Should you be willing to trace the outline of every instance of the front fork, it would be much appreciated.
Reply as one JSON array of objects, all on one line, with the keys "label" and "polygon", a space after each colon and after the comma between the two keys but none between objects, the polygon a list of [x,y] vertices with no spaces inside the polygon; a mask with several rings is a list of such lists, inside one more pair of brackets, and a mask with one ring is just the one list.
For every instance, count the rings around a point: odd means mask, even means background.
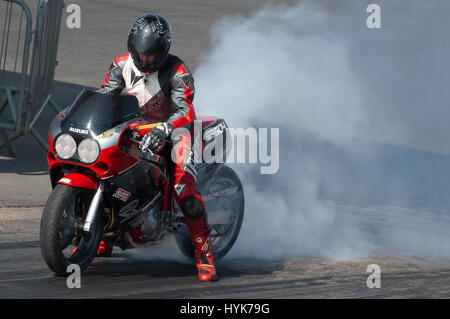
[{"label": "front fork", "polygon": [[82,230],[87,233],[90,233],[90,230],[92,225],[96,219],[99,211],[100,204],[102,203],[103,197],[104,187],[104,183],[100,180],[98,188],[91,202]]}]

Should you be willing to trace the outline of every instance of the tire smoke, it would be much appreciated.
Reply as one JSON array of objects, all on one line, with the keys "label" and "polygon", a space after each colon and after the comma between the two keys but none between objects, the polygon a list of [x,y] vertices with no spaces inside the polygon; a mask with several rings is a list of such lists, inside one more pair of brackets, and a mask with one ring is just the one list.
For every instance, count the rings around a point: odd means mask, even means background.
[{"label": "tire smoke", "polygon": [[276,127],[280,129],[280,171],[276,174],[263,176],[253,164],[233,165],[243,181],[246,198],[246,214],[240,236],[230,255],[263,258],[283,258],[289,256],[317,256],[343,260],[377,254],[411,255],[433,258],[450,256],[450,230],[449,202],[445,189],[450,186],[448,155],[442,154],[450,149],[444,142],[450,134],[447,122],[450,110],[445,104],[450,95],[444,88],[449,82],[448,62],[444,67],[442,57],[450,51],[449,41],[444,36],[449,24],[448,19],[423,20],[428,16],[440,16],[450,9],[450,4],[423,4],[418,1],[378,1],[382,9],[383,28],[370,30],[365,26],[369,2],[339,1],[310,1],[290,4],[272,4],[247,17],[228,17],[216,23],[212,30],[212,50],[205,56],[195,72],[197,113],[223,117],[230,127]]}]

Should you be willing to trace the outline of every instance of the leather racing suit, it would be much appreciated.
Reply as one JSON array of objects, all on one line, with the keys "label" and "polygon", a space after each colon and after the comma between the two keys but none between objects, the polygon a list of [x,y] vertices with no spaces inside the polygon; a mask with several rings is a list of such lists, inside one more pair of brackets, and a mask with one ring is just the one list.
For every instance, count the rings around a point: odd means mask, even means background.
[{"label": "leather racing suit", "polygon": [[[158,122],[169,122],[173,127],[174,131],[178,128],[186,128],[192,132],[193,128],[193,123],[196,118],[193,102],[195,89],[192,74],[183,61],[176,56],[169,54],[167,61],[159,70],[148,74],[140,72],[134,64],[130,54],[125,54],[115,59],[111,65],[110,69],[101,86],[103,92],[120,94],[124,89],[131,95],[136,96],[142,113],[147,117]],[[209,264],[200,262],[200,254],[211,255],[210,263],[213,265],[209,231],[203,199],[196,191],[197,169],[194,159],[194,154],[191,150],[192,143],[191,136],[181,135],[172,140],[176,153],[176,160],[174,172],[174,189],[175,198],[185,216],[185,220],[190,232],[193,244],[196,249],[197,268],[199,268],[199,277],[202,272],[198,264]]]}]

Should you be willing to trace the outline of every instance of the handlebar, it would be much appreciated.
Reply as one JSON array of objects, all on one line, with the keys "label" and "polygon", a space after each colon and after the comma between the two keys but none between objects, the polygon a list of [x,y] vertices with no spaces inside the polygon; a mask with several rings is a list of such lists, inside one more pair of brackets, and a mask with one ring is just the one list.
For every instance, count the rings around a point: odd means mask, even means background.
[{"label": "handlebar", "polygon": [[135,143],[137,146],[139,154],[139,159],[149,162],[153,164],[161,167],[164,166],[164,162],[163,158],[159,155],[154,153],[150,150],[148,150],[144,151],[140,149],[139,145],[143,137],[143,136],[138,133],[140,131],[136,131],[131,129],[129,130],[128,130],[126,134],[126,138],[133,143]]}]

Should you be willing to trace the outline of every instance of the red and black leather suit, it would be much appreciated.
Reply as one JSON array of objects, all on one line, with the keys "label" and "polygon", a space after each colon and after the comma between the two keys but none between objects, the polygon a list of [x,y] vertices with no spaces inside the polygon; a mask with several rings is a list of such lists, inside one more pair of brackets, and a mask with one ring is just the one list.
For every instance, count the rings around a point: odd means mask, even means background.
[{"label": "red and black leather suit", "polygon": [[[129,94],[137,97],[142,114],[156,122],[163,122],[170,123],[174,130],[182,127],[193,131],[193,123],[196,118],[193,102],[195,90],[193,77],[190,71],[183,61],[174,55],[169,54],[167,60],[161,68],[149,74],[141,72],[135,66],[132,58],[128,53],[115,59],[112,64],[108,73],[101,86],[103,92],[120,93],[124,90]],[[211,251],[209,231],[207,223],[204,203],[201,197],[196,191],[197,169],[191,149],[191,136],[182,135],[172,140],[173,146],[176,150],[176,160],[174,172],[174,189],[175,198],[183,213],[193,241],[194,247],[199,251],[195,253],[207,253]],[[197,268],[199,265],[199,260],[197,260]]]}]

